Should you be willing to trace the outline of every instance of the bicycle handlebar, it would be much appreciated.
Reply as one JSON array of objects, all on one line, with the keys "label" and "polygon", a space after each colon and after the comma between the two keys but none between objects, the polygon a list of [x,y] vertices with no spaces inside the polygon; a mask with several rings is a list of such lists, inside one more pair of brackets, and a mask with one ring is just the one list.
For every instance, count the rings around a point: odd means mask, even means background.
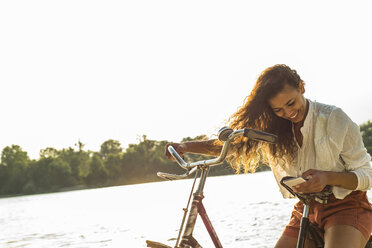
[{"label": "bicycle handlebar", "polygon": [[161,172],[156,173],[158,176],[168,180],[185,178],[194,172],[198,166],[213,166],[218,165],[223,163],[225,159],[229,149],[230,144],[236,137],[243,136],[253,140],[262,141],[270,143],[277,143],[278,136],[272,134],[256,130],[247,128],[234,131],[228,127],[224,127],[219,130],[218,135],[219,140],[224,142],[222,149],[219,156],[214,159],[204,160],[190,163],[186,163],[173,147],[171,146],[168,147],[168,151],[180,166],[186,170],[187,170],[185,174],[181,175],[170,174]]}]

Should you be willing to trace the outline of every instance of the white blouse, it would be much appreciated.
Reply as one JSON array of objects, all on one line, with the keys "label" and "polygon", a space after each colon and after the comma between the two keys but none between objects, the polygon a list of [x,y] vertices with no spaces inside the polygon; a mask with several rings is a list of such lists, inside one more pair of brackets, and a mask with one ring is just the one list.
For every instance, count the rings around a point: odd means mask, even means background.
[{"label": "white blouse", "polygon": [[[309,104],[309,109],[303,126],[300,130],[303,136],[303,142],[302,147],[298,146],[298,154],[290,166],[286,165],[283,169],[279,166],[272,166],[274,176],[279,186],[284,198],[292,197],[286,189],[280,185],[280,180],[285,176],[301,176],[303,172],[312,169],[327,171],[343,172],[347,171],[355,173],[358,179],[358,185],[355,190],[366,191],[372,187],[372,177],[371,158],[364,146],[360,132],[359,126],[350,119],[341,109],[334,106],[319,103],[308,100]],[[353,191],[335,186],[334,185],[332,191],[336,198],[343,199]]]}]

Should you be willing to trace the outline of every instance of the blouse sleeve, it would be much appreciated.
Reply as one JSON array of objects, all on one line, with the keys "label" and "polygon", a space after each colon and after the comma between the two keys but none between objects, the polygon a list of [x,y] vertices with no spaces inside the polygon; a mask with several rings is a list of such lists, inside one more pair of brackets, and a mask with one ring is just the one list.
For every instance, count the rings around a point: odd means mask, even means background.
[{"label": "blouse sleeve", "polygon": [[371,156],[368,154],[363,142],[359,126],[355,123],[339,108],[338,108],[331,112],[329,122],[330,120],[330,128],[329,132],[331,140],[334,144],[333,145],[339,149],[340,157],[344,164],[346,171],[354,172],[358,179],[358,187],[354,190],[360,190],[364,191],[369,190],[372,186],[372,179]]}]

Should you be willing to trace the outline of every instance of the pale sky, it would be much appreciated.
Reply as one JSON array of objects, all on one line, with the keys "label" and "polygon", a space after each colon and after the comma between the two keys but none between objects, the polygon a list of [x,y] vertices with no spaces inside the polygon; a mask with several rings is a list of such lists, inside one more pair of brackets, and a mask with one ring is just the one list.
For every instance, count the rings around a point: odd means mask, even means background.
[{"label": "pale sky", "polygon": [[73,0],[55,1],[5,0],[0,2],[0,102],[1,106],[0,149],[12,144],[20,145],[33,158],[38,158],[40,149],[52,147],[59,149],[73,146],[79,140],[86,144],[86,149],[98,151],[101,144],[108,139],[118,139],[125,149],[128,143],[137,143],[138,136],[147,135],[149,139],[179,141],[184,137],[202,134],[214,135],[229,116],[236,111],[250,91],[262,70],[275,64],[284,63],[297,70],[306,83],[306,97],[313,100],[339,106],[358,124],[372,120],[372,44],[372,3],[368,1],[262,1],[203,1],[149,0],[115,1]]}]

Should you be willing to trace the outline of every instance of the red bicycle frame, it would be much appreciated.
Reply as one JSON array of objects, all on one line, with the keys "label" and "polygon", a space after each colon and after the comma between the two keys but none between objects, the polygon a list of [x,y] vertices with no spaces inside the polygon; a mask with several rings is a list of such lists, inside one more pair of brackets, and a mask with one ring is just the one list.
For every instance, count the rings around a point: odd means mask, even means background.
[{"label": "red bicycle frame", "polygon": [[[203,191],[206,179],[209,171],[209,167],[208,167],[204,169],[203,168],[201,173],[199,185],[197,191],[193,195],[193,200],[186,225],[185,230],[182,237],[181,242],[179,247],[184,248],[189,247],[196,248],[200,248],[202,247],[195,239],[192,235],[195,226],[196,220],[199,214],[209,234],[216,248],[222,248],[222,245],[212,224],[207,214],[204,206],[201,200],[204,198]],[[176,245],[177,248],[179,240],[178,238]],[[182,224],[181,226],[180,233],[182,232]]]}]

